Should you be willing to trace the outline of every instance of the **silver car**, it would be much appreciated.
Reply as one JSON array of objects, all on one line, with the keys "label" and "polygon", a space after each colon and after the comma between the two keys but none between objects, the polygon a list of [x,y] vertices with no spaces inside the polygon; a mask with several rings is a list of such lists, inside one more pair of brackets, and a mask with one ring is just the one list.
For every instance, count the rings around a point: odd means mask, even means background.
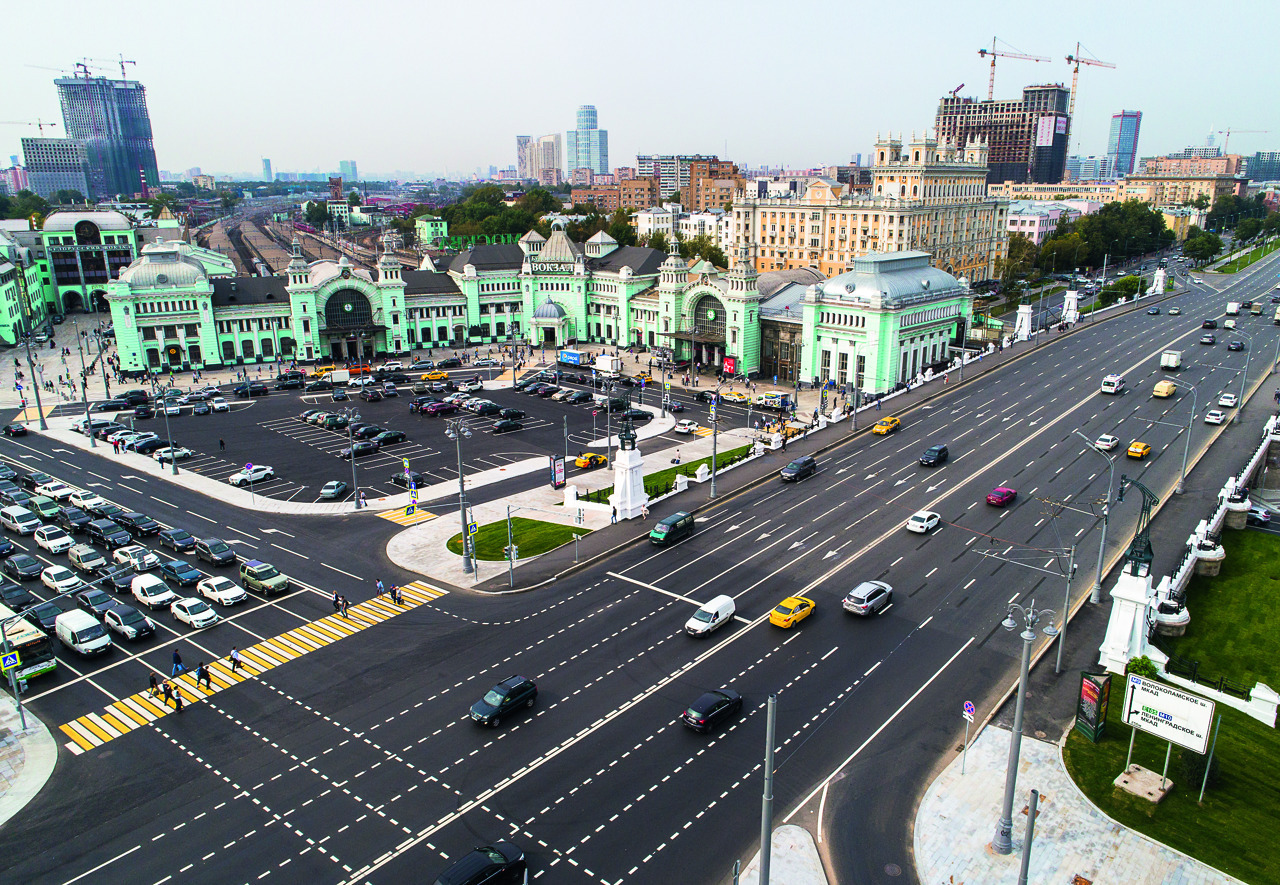
[{"label": "silver car", "polygon": [[879,581],[864,581],[857,586],[843,599],[843,606],[844,610],[856,615],[867,616],[874,614],[886,608],[891,604],[893,591],[889,584]]}]

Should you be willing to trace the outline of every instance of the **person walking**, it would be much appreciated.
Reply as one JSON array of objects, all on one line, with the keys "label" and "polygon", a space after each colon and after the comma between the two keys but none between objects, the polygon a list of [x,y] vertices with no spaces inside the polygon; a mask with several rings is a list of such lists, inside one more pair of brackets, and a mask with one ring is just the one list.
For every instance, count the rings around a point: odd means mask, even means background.
[{"label": "person walking", "polygon": [[237,647],[233,647],[230,653],[229,657],[231,661],[231,670],[233,674],[241,668],[242,661],[239,653]]},{"label": "person walking", "polygon": [[397,595],[398,589],[396,585],[391,585],[388,596],[392,604],[396,604],[397,599]]},{"label": "person walking", "polygon": [[200,661],[196,671],[197,685],[203,684],[207,689],[212,690],[211,681],[211,677],[208,668],[204,662]]},{"label": "person walking", "polygon": [[182,713],[184,705],[184,700],[179,687],[174,693],[175,709],[178,714]]},{"label": "person walking", "polygon": [[175,677],[186,670],[179,651],[175,648],[172,654],[172,666],[171,677]]},{"label": "person walking", "polygon": [[171,683],[167,680],[163,684],[162,689],[163,701],[167,707],[173,700],[173,692]]},{"label": "person walking", "polygon": [[649,511],[646,504],[642,504],[641,510],[642,520],[647,521],[649,515]]},{"label": "person walking", "polygon": [[376,596],[382,596],[384,592],[384,587],[383,583],[381,579],[376,581]]},{"label": "person walking", "polygon": [[219,451],[225,451],[226,447],[225,441],[222,437],[219,440]]},{"label": "person walking", "polygon": [[152,672],[149,677],[149,693],[153,698],[159,694],[159,681],[156,674]]},{"label": "person walking", "polygon": [[349,601],[345,595],[340,598],[340,603],[341,613],[344,618],[349,618],[348,611],[349,605]]},{"label": "person walking", "polygon": [[617,520],[617,510],[615,505],[611,509],[611,525],[616,524]]},{"label": "person walking", "polygon": [[340,613],[341,609],[341,601],[342,597],[334,590],[332,603],[335,613]]}]

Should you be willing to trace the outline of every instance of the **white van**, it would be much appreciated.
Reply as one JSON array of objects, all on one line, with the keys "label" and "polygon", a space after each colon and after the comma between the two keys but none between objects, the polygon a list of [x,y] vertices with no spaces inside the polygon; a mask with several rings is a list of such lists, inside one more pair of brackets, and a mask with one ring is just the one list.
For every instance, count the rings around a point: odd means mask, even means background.
[{"label": "white van", "polygon": [[689,635],[696,636],[707,635],[732,620],[736,610],[733,598],[727,595],[720,595],[703,604],[686,623],[684,629]]},{"label": "white van", "polygon": [[131,582],[131,593],[138,602],[147,607],[154,610],[168,607],[173,602],[177,601],[179,597],[167,585],[163,580],[154,575],[142,574],[133,578]]},{"label": "white van", "polygon": [[78,609],[59,614],[55,620],[56,635],[63,645],[74,650],[83,655],[93,655],[108,651],[113,644],[103,625],[87,612]]},{"label": "white van", "polygon": [[9,530],[21,534],[32,534],[43,525],[41,521],[34,513],[24,507],[14,505],[0,508],[0,525]]},{"label": "white van", "polygon": [[1102,379],[1101,388],[1101,392],[1105,394],[1121,394],[1125,388],[1125,381],[1122,375],[1115,374],[1109,374]]}]

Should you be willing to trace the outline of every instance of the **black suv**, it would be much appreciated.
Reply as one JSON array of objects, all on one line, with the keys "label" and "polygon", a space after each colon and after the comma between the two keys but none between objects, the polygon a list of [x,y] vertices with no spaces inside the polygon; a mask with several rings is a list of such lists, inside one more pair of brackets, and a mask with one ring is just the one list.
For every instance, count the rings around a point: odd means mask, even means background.
[{"label": "black suv", "polygon": [[1213,319],[1210,319],[1203,321],[1202,326],[1203,329],[1217,329],[1218,325],[1217,321]]},{"label": "black suv", "polygon": [[249,382],[240,384],[233,388],[235,395],[239,397],[265,396],[269,394],[269,390],[264,382],[256,381]]},{"label": "black suv", "polygon": [[115,516],[114,521],[135,537],[139,538],[156,534],[161,530],[159,523],[144,514],[137,512],[126,512]]},{"label": "black suv", "polygon": [[478,723],[496,727],[502,718],[522,706],[533,707],[537,694],[537,689],[533,680],[514,674],[500,682],[488,691],[483,698],[472,706],[470,713],[472,720]]},{"label": "black suv", "polygon": [[302,389],[305,383],[305,377],[300,373],[296,374],[285,374],[278,377],[275,384],[275,389],[279,390]]},{"label": "black suv", "polygon": [[806,455],[793,460],[780,471],[782,481],[798,481],[814,474],[817,468],[817,463],[814,457]]},{"label": "black suv", "polygon": [[124,546],[132,543],[133,539],[130,533],[122,528],[110,519],[101,519],[90,522],[86,527],[86,532],[90,540],[95,541],[108,550]]},{"label": "black suv", "polygon": [[37,487],[53,481],[53,477],[46,473],[40,472],[33,472],[20,477],[19,482],[22,487],[34,492]]},{"label": "black suv", "polygon": [[461,367],[462,363],[460,359],[451,357],[437,361],[435,368],[438,370]]},{"label": "black suv", "polygon": [[680,718],[683,724],[695,731],[705,733],[710,731],[726,719],[741,710],[742,698],[738,693],[729,689],[721,689],[707,692],[700,696],[682,713]]},{"label": "black suv", "polygon": [[390,478],[390,483],[406,488],[411,484],[418,488],[422,488],[426,485],[430,484],[431,480],[427,475],[420,473],[411,471],[408,473],[401,473],[393,474]]},{"label": "black suv", "polygon": [[920,457],[919,461],[921,465],[931,467],[940,465],[948,460],[949,453],[946,445],[939,444],[929,447]]},{"label": "black suv", "polygon": [[224,565],[236,563],[237,559],[235,552],[223,540],[215,538],[205,538],[195,541],[195,552],[197,559],[205,561],[215,565]]},{"label": "black suv", "polygon": [[55,523],[70,533],[77,533],[85,530],[85,526],[91,521],[91,517],[83,511],[73,506],[62,506],[55,518]]}]

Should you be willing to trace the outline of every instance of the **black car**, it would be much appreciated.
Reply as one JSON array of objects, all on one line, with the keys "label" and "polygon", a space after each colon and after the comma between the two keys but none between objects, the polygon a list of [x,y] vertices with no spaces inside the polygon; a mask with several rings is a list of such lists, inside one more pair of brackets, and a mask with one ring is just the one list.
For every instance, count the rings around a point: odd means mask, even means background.
[{"label": "black car", "polygon": [[234,564],[237,560],[236,554],[225,541],[215,538],[197,539],[194,550],[197,558],[215,565],[221,565]]},{"label": "black car", "polygon": [[26,620],[34,626],[49,633],[54,633],[56,617],[64,612],[55,602],[43,602],[25,610],[22,614]]},{"label": "black car", "polygon": [[384,398],[382,392],[375,388],[366,386],[360,390],[359,397],[366,402],[373,402],[380,401]]},{"label": "black car", "polygon": [[795,459],[781,469],[780,476],[783,481],[798,481],[816,473],[817,463],[813,456],[806,455]]},{"label": "black car", "polygon": [[62,506],[55,518],[55,523],[68,532],[73,534],[84,531],[91,518],[87,513],[75,507],[69,506]]},{"label": "black car", "polygon": [[529,395],[539,395],[544,388],[552,388],[556,387],[548,382],[539,381],[530,384],[520,389],[520,392]]},{"label": "black car", "polygon": [[149,395],[145,390],[137,389],[133,389],[120,394],[118,398],[126,403],[131,407],[146,404],[149,400]]},{"label": "black car", "polygon": [[492,845],[479,847],[461,858],[435,880],[434,885],[516,885],[527,881],[527,865],[522,850],[509,842],[498,842]]},{"label": "black car", "polygon": [[28,490],[33,491],[38,487],[53,481],[53,477],[46,473],[40,472],[32,472],[21,477],[19,481],[20,485]]},{"label": "black car", "polygon": [[139,512],[126,512],[115,516],[114,521],[135,537],[139,538],[159,533],[161,528],[158,522],[148,516]]},{"label": "black car", "polygon": [[707,691],[691,704],[681,715],[680,719],[686,726],[700,733],[707,733],[731,716],[739,712],[742,706],[742,698],[738,693],[729,689]]},{"label": "black car", "polygon": [[344,390],[336,389],[332,392],[331,401],[336,402],[342,402],[349,401],[350,397]]},{"label": "black car", "polygon": [[264,396],[269,394],[269,390],[267,386],[264,382],[256,381],[250,381],[236,386],[232,389],[236,396],[243,397]]},{"label": "black car", "polygon": [[102,586],[108,587],[117,593],[127,593],[131,591],[132,579],[138,575],[128,564],[113,564],[100,571]]},{"label": "black car", "polygon": [[458,368],[462,366],[461,359],[452,357],[437,361],[435,368],[440,369]]},{"label": "black car", "polygon": [[666,404],[666,409],[673,413],[681,413],[684,411],[684,407],[681,402],[673,400]]},{"label": "black car", "polygon": [[374,441],[381,446],[393,445],[407,441],[407,437],[404,432],[393,430],[386,430],[374,437]]},{"label": "black car", "polygon": [[562,388],[554,384],[544,384],[537,386],[536,395],[541,398],[548,398],[555,393],[561,390]]},{"label": "black car", "polygon": [[196,543],[196,539],[190,533],[185,530],[174,528],[161,531],[158,535],[159,543],[178,552],[188,552],[194,550]]},{"label": "black car", "polygon": [[333,383],[326,379],[320,379],[312,382],[305,385],[305,391],[327,391],[335,389]]},{"label": "black car", "polygon": [[105,518],[92,521],[86,526],[86,531],[90,539],[95,541],[108,550],[131,544],[133,539],[130,533],[122,528],[110,519]]},{"label": "black car", "polygon": [[370,439],[355,442],[351,447],[342,449],[339,455],[344,459],[360,458],[368,455],[375,454],[380,448],[379,442]]},{"label": "black car", "polygon": [[149,405],[144,404],[134,408],[133,414],[135,419],[149,419],[153,417],[155,413],[152,407]]},{"label": "black car", "polygon": [[475,411],[478,416],[483,417],[494,415],[500,415],[505,410],[495,403],[487,402],[480,405]]},{"label": "black car", "polygon": [[360,440],[370,440],[382,433],[386,429],[377,425],[371,424],[365,424],[360,426],[352,432],[354,438]]},{"label": "black car", "polygon": [[425,406],[438,401],[435,397],[423,395],[414,398],[409,404],[409,410],[412,412],[418,412]]},{"label": "black car", "polygon": [[1154,306],[1147,310],[1147,315],[1160,315],[1161,311],[1158,306]]},{"label": "black car", "polygon": [[592,394],[586,391],[576,391],[565,400],[565,402],[576,404],[589,402],[593,399]]},{"label": "black car", "polygon": [[274,387],[279,390],[296,389],[302,389],[305,384],[305,376],[300,372],[288,372],[278,376]]},{"label": "black car", "polygon": [[74,598],[77,606],[101,620],[104,612],[117,603],[111,596],[99,589],[88,589],[75,594]]},{"label": "black car", "polygon": [[18,473],[9,466],[5,464],[0,464],[0,480],[11,481],[17,478]]},{"label": "black car", "polygon": [[37,598],[19,584],[7,580],[0,583],[0,602],[16,613],[20,613],[40,602]]},{"label": "black car", "polygon": [[638,408],[631,408],[623,412],[621,416],[634,422],[642,422],[650,420],[654,417],[652,413]]},{"label": "black car", "polygon": [[0,556],[8,556],[16,549],[14,544],[7,538],[0,538]]},{"label": "black car", "polygon": [[41,562],[34,557],[26,553],[17,553],[5,559],[2,566],[4,573],[20,581],[32,580],[39,577],[44,567]]},{"label": "black car", "polygon": [[177,447],[172,441],[167,441],[160,439],[148,439],[136,444],[133,450],[141,454],[150,454],[162,448]]},{"label": "black car", "polygon": [[526,413],[519,409],[509,408],[505,408],[500,410],[499,414],[502,419],[514,420],[526,417]]},{"label": "black car", "polygon": [[521,430],[524,426],[519,422],[507,419],[503,419],[494,423],[491,427],[492,433],[497,434]]},{"label": "black car", "polygon": [[533,707],[537,694],[537,689],[533,680],[519,675],[513,675],[501,681],[488,691],[481,700],[477,701],[470,710],[470,718],[478,723],[496,727],[502,718],[521,707]]},{"label": "black car", "polygon": [[1218,327],[1217,321],[1213,319],[1210,319],[1203,321],[1202,326],[1203,329],[1217,329]]},{"label": "black car", "polygon": [[29,493],[20,489],[10,489],[0,490],[0,501],[9,506],[26,506],[26,502],[30,501],[33,496]]},{"label": "black car", "polygon": [[196,402],[192,408],[192,415],[206,415],[211,414],[212,410],[210,404],[206,402]]},{"label": "black car", "polygon": [[1243,341],[1233,340],[1228,343],[1228,351],[1241,351],[1245,350]]},{"label": "black car", "polygon": [[14,423],[3,426],[3,435],[13,437],[25,436],[28,432],[25,425],[18,423]]},{"label": "black car", "polygon": [[919,461],[922,466],[937,466],[947,461],[949,457],[949,453],[946,445],[939,444],[929,447],[920,457]]},{"label": "black car", "polygon": [[134,405],[126,400],[122,399],[111,399],[100,402],[93,407],[93,411],[102,412],[117,412],[133,409]]},{"label": "black car", "polygon": [[93,515],[100,518],[111,519],[119,513],[128,512],[119,506],[109,502],[105,502],[94,507]]},{"label": "black car", "polygon": [[393,474],[390,478],[390,483],[406,488],[411,484],[417,488],[421,488],[430,483],[431,479],[426,475],[418,472],[410,471],[411,472]]}]

